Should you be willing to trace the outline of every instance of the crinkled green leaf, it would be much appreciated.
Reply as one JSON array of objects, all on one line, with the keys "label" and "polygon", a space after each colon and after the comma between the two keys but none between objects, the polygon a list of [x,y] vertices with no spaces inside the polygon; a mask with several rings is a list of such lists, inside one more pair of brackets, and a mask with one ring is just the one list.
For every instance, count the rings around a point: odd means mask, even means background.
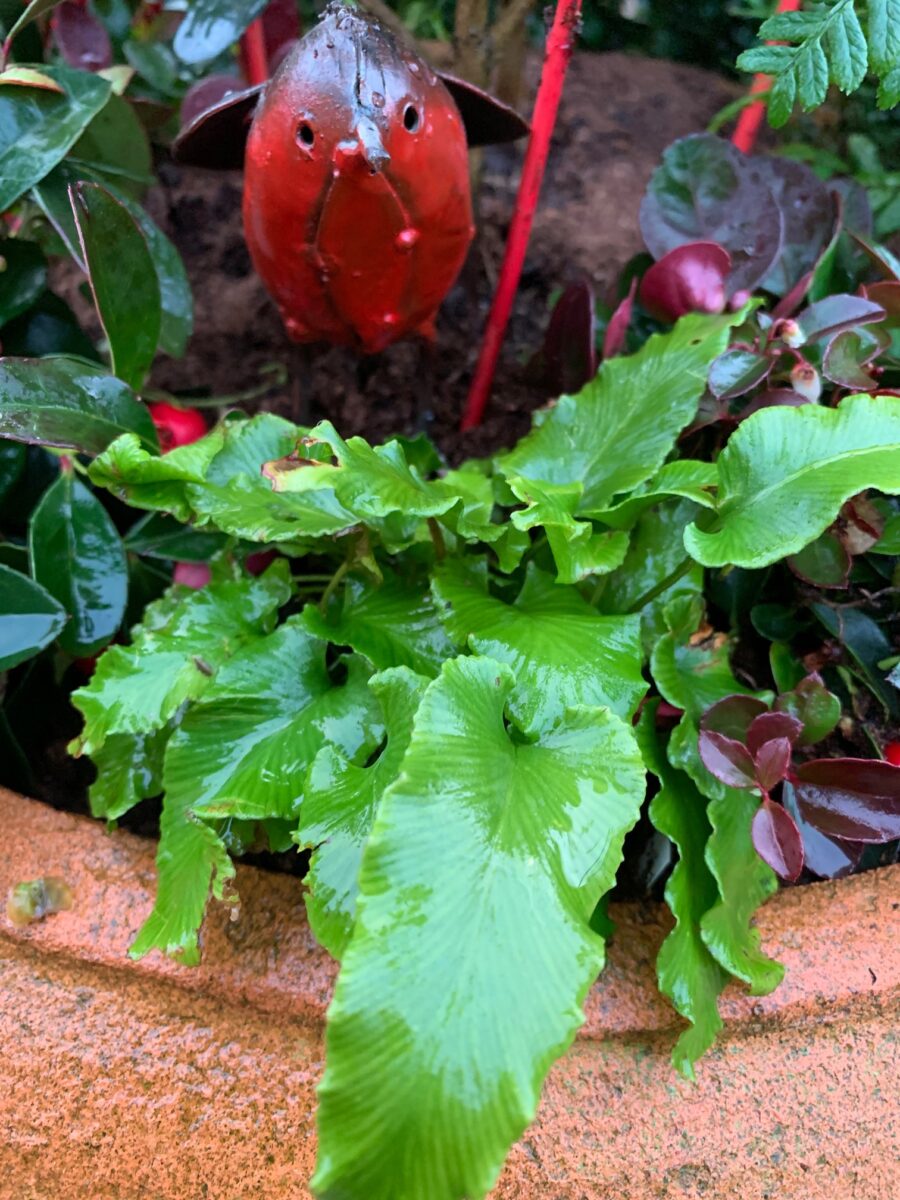
[{"label": "crinkled green leaf", "polygon": [[167,746],[164,770],[165,796],[157,861],[159,879],[154,909],[133,943],[131,955],[138,958],[155,948],[194,963],[198,957],[197,934],[204,915],[211,883],[215,897],[222,898],[214,881],[228,878],[223,862],[230,864],[220,832],[205,822],[295,818],[310,765],[323,745],[332,743],[349,758],[372,751],[381,731],[360,659],[351,663],[345,684],[334,686],[325,667],[325,645],[302,629],[298,618],[293,618],[272,633],[249,644],[226,663],[200,703],[190,708]]},{"label": "crinkled green leaf", "polygon": [[310,925],[318,940],[334,956],[341,959],[351,936],[355,917],[359,870],[363,854],[384,791],[397,777],[412,734],[413,719],[428,680],[404,667],[395,667],[371,678],[368,685],[381,704],[387,741],[375,762],[365,766],[355,765],[329,744],[319,752],[311,768],[301,806],[299,827],[295,836],[298,845],[313,847],[305,898]]},{"label": "crinkled green leaf", "polygon": [[62,93],[35,87],[14,86],[0,87],[0,212],[5,211],[25,192],[51,170],[65,155],[112,94],[111,83],[95,74],[63,66],[43,64],[38,69],[61,87]]},{"label": "crinkled green leaf", "polygon": [[187,712],[167,751],[165,774],[167,799],[207,819],[226,818],[242,820],[295,819],[303,792],[308,769],[322,745],[332,744],[349,757],[374,750],[381,732],[375,704],[366,685],[370,671],[358,657],[349,661],[346,681],[338,686],[332,682],[325,664],[326,644],[308,633],[297,615],[270,634],[247,645],[223,667],[201,701]]},{"label": "crinkled green leaf", "polygon": [[660,989],[692,1026],[681,1034],[673,1050],[673,1065],[688,1078],[694,1079],[694,1064],[713,1043],[723,1023],[718,1011],[718,998],[729,976],[711,954],[701,935],[701,918],[720,899],[717,884],[706,863],[705,852],[711,829],[706,810],[706,801],[686,774],[672,769],[659,742],[652,723],[657,705],[649,704],[643,712],[637,736],[647,765],[660,781],[660,789],[649,806],[649,818],[656,829],[676,845],[679,859],[666,884],[665,899],[677,923],[659,948],[657,971]]},{"label": "crinkled green leaf", "polygon": [[189,520],[193,511],[186,495],[186,484],[190,482],[202,483],[211,460],[222,446],[224,434],[219,426],[205,437],[188,445],[177,447],[162,455],[148,453],[135,436],[127,435],[120,437],[90,465],[90,478],[94,484],[105,487],[115,496],[134,508],[168,512],[183,521]]},{"label": "crinkled green leaf", "polygon": [[35,655],[55,638],[65,626],[67,615],[54,598],[43,588],[27,576],[0,563],[0,671],[6,670]]},{"label": "crinkled green leaf", "polygon": [[699,759],[697,726],[686,716],[671,734],[667,754],[672,765],[686,772],[700,791],[709,798],[708,815],[713,830],[706,847],[706,861],[718,885],[720,898],[701,918],[702,936],[712,955],[730,973],[749,984],[752,995],[762,995],[772,991],[783,979],[784,967],[761,951],[759,932],[750,923],[760,905],[777,889],[777,880],[772,870],[758,855],[752,841],[751,824],[761,799],[750,792],[731,788],[714,778]]},{"label": "crinkled green leaf", "polygon": [[716,316],[692,314],[682,318],[671,332],[653,335],[634,356],[613,358],[602,365],[598,376],[575,396],[562,396],[554,405],[536,414],[534,429],[511,451],[497,459],[499,468],[506,476],[520,475],[534,483],[561,485],[582,484],[583,494],[575,513],[587,516],[610,508],[619,494],[629,492],[653,476],[663,464],[678,435],[694,417],[711,362],[726,348],[731,328],[741,323],[745,314],[741,312]]},{"label": "crinkled green leaf", "polygon": [[339,598],[332,603],[326,615],[310,604],[303,613],[307,628],[313,633],[338,645],[347,645],[367,657],[377,670],[403,666],[431,678],[437,674],[443,661],[453,653],[437,608],[426,583],[403,579],[392,572],[385,570],[381,584],[354,578],[349,579]]},{"label": "crinkled green leaf", "polygon": [[94,654],[111,640],[120,627],[124,616],[128,590],[128,577],[125,553],[117,530],[106,510],[94,494],[69,472],[63,472],[44,494],[32,515],[29,525],[29,551],[33,577],[64,607],[69,619],[59,638],[60,645],[72,655],[87,656]]},{"label": "crinkled green leaf", "polygon": [[[691,611],[692,601],[680,597],[668,605],[664,613],[671,629],[657,640],[651,655],[651,673],[662,696],[671,704],[686,711],[691,719],[698,721],[707,708],[726,696],[734,694],[747,694],[770,700],[771,692],[756,692],[742,684],[735,678],[729,662],[730,642],[727,636],[700,625],[702,605]],[[683,615],[685,619],[682,625],[675,624]]]},{"label": "crinkled green leaf", "polygon": [[512,512],[510,519],[514,527],[525,532],[543,526],[557,567],[558,583],[573,584],[593,574],[606,574],[620,565],[628,548],[628,536],[622,532],[596,531],[590,520],[576,520],[573,515],[581,500],[582,488],[578,483],[560,485],[536,483],[513,474],[507,481],[515,496],[527,505],[524,509]]},{"label": "crinkled green leaf", "polygon": [[640,514],[669,497],[681,497],[707,508],[715,508],[715,501],[709,490],[718,486],[718,472],[716,464],[684,459],[665,464],[654,478],[630,497],[611,508],[594,514],[597,519],[617,529],[632,529]]},{"label": "crinkled green leaf", "polygon": [[582,1018],[580,1004],[603,962],[603,943],[587,924],[596,904],[613,882],[625,835],[638,816],[645,784],[632,730],[605,709],[573,709],[532,743],[509,734],[502,716],[514,682],[509,667],[485,657],[450,660],[422,698],[400,776],[384,795],[363,860],[356,923],[329,1012],[326,1073],[319,1089],[319,1160],[312,1186],[323,1200],[477,1200],[493,1186],[508,1148],[534,1115],[541,1084],[553,1060],[569,1045]]},{"label": "crinkled green leaf", "polygon": [[23,442],[77,449],[90,454],[99,454],[121,435],[130,434],[134,446],[155,449],[158,444],[155,429],[146,408],[138,401],[128,386],[93,363],[73,357],[52,356],[38,359],[8,358],[0,360],[0,436]]},{"label": "crinkled green leaf", "polygon": [[526,730],[541,730],[559,719],[565,709],[579,705],[607,705],[622,718],[630,718],[647,688],[641,674],[640,624],[638,616],[601,616],[583,600],[577,589],[556,584],[551,577],[530,563],[522,590],[512,605],[489,594],[484,561],[453,559],[435,569],[433,586],[449,633],[459,645],[507,664],[514,670],[516,682],[509,701],[511,713]]},{"label": "crinkled green leaf", "polygon": [[170,734],[170,727],[166,726],[148,735],[132,734],[113,734],[106,739],[102,747],[95,751],[92,756],[97,772],[96,781],[90,786],[89,797],[92,815],[111,821],[117,820],[143,799],[158,795],[162,792],[163,753]]},{"label": "crinkled green leaf", "polygon": [[209,686],[218,668],[248,641],[256,640],[272,627],[277,609],[289,598],[286,563],[277,561],[260,577],[212,583],[196,591],[178,586],[161,600],[146,607],[143,623],[134,629],[131,646],[110,646],[99,659],[90,683],[72,693],[72,702],[85,718],[85,726],[76,744],[78,753],[93,754],[111,733],[145,734],[160,728],[175,714],[184,701],[197,699]]},{"label": "crinkled green leaf", "polygon": [[759,568],[795,553],[818,536],[834,520],[845,500],[871,487],[887,493],[900,493],[900,396],[848,396],[835,410],[810,404],[796,408],[776,407],[763,410],[743,421],[718,458],[720,479],[717,525],[705,532],[693,524],[685,533],[685,546],[695,559],[707,566],[734,565]]}]

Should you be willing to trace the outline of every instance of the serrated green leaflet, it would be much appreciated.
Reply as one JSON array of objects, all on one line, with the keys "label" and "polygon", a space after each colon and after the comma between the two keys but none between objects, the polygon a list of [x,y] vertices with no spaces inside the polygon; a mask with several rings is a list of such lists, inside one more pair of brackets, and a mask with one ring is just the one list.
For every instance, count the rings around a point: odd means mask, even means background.
[{"label": "serrated green leaflet", "polygon": [[231,864],[219,831],[219,821],[281,819],[295,816],[309,768],[320,747],[329,742],[350,758],[373,750],[381,731],[362,664],[351,662],[345,684],[334,686],[325,668],[325,646],[301,629],[295,617],[268,636],[248,644],[225,665],[201,702],[190,708],[167,746],[163,777],[165,792],[157,864],[159,877],[154,908],[130,950],[136,958],[155,948],[195,963],[198,957],[197,936],[212,884],[216,898],[229,877],[224,864]]},{"label": "serrated green leaflet", "polygon": [[[574,709],[531,744],[516,743],[503,725],[504,707],[514,684],[510,668],[487,658],[451,659],[422,698],[400,776],[385,794],[364,857],[356,922],[329,1013],[326,1072],[319,1090],[319,1161],[313,1185],[322,1200],[477,1200],[494,1184],[508,1146],[533,1116],[543,1075],[572,1039],[582,1016],[579,1005],[603,962],[603,941],[587,925],[596,902],[612,884],[625,832],[637,819],[645,782],[632,730],[605,709]],[[522,912],[539,912],[540,920],[522,921]]]},{"label": "serrated green leaflet", "polygon": [[701,935],[701,918],[720,899],[716,882],[703,857],[711,829],[706,812],[706,801],[685,773],[671,769],[652,724],[658,704],[648,704],[643,711],[637,737],[647,766],[660,780],[660,789],[649,806],[649,817],[655,828],[675,844],[680,858],[666,884],[665,899],[677,923],[665,939],[657,957],[657,972],[660,990],[671,999],[676,1008],[692,1025],[681,1034],[673,1050],[673,1065],[686,1077],[694,1079],[694,1064],[713,1042],[722,1025],[718,1010],[718,997],[727,982],[727,974],[711,954]]},{"label": "serrated green leaflet", "polygon": [[64,472],[45,493],[32,515],[29,527],[29,552],[33,577],[64,607],[69,619],[59,638],[60,645],[69,653],[78,656],[91,656],[108,643],[116,633],[124,617],[128,588],[126,559],[121,540],[109,514],[94,494],[69,472]]},{"label": "serrated green leaflet", "polygon": [[0,212],[7,210],[19,197],[53,168],[65,155],[112,94],[110,83],[94,74],[60,65],[40,64],[40,71],[61,87],[62,93],[39,88],[15,86],[0,88]]},{"label": "serrated green leaflet", "polygon": [[567,708],[579,705],[607,705],[621,717],[629,719],[647,688],[641,674],[640,625],[638,616],[602,617],[585,602],[575,588],[557,585],[549,575],[530,565],[520,594],[511,605],[489,594],[484,561],[450,560],[435,570],[433,585],[448,631],[458,644],[505,663],[513,669],[516,682],[510,698],[510,711],[523,727],[533,731],[551,726]]},{"label": "serrated green leaflet", "polygon": [[134,446],[155,449],[158,443],[154,426],[147,411],[128,386],[93,363],[75,357],[51,356],[39,359],[7,358],[0,362],[0,436],[28,443],[72,448],[91,454],[99,454],[121,435],[131,434]]},{"label": "serrated green leaflet", "polygon": [[610,508],[619,494],[629,492],[656,474],[674,445],[676,437],[692,420],[705,385],[709,365],[727,347],[730,330],[744,319],[745,311],[718,316],[690,315],[682,318],[670,333],[653,335],[634,356],[614,358],[604,363],[597,377],[575,396],[562,396],[554,406],[537,414],[533,431],[513,450],[497,459],[499,468],[506,476],[520,475],[531,481],[563,485],[581,484],[584,491],[576,512],[584,516]]},{"label": "serrated green leaflet", "polygon": [[295,838],[299,846],[315,847],[306,881],[306,905],[311,928],[322,945],[335,957],[342,958],[353,929],[360,863],[384,791],[396,779],[412,733],[413,719],[428,680],[401,666],[372,677],[368,684],[382,707],[387,741],[376,761],[370,766],[355,765],[330,745],[320,751],[311,767],[301,807],[300,822]]},{"label": "serrated green leaflet", "polygon": [[85,718],[85,726],[76,744],[78,753],[94,754],[112,733],[144,734],[162,727],[186,700],[197,699],[209,686],[217,668],[247,642],[257,638],[273,626],[277,609],[290,596],[285,563],[276,563],[260,578],[213,583],[197,592],[178,587],[161,600],[147,607],[142,625],[135,628],[131,646],[112,646],[102,655],[89,684],[72,694],[72,702]]},{"label": "serrated green leaflet", "polygon": [[384,571],[382,583],[354,578],[349,579],[339,599],[335,600],[325,616],[314,606],[308,606],[304,614],[306,625],[311,632],[338,645],[347,645],[367,657],[377,670],[403,666],[429,677],[437,675],[443,661],[452,655],[453,651],[426,580],[405,580],[390,571]]},{"label": "serrated green leaflet", "polygon": [[784,968],[761,950],[759,932],[750,923],[760,905],[777,889],[777,881],[771,868],[759,857],[752,843],[751,822],[760,802],[759,797],[749,792],[728,787],[710,774],[699,758],[697,726],[686,716],[670,735],[668,757],[672,765],[684,771],[710,802],[707,811],[712,830],[706,849],[707,864],[717,884],[720,898],[701,918],[701,934],[711,953],[724,969],[748,983],[753,994],[767,994],[783,979]]},{"label": "serrated green leaflet", "polygon": [[718,527],[704,533],[694,524],[685,532],[685,545],[693,557],[706,566],[734,565],[752,567],[768,565],[800,550],[825,530],[848,498],[871,487],[887,493],[900,493],[900,396],[848,396],[835,410],[808,404],[798,408],[768,408],[743,421],[719,457]]}]

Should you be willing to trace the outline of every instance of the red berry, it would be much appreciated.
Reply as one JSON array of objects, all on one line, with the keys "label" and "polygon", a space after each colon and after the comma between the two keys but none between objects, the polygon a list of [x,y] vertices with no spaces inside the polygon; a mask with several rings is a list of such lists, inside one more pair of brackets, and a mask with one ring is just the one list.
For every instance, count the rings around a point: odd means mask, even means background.
[{"label": "red berry", "polygon": [[196,409],[182,408],[163,402],[148,405],[150,414],[157,431],[163,452],[195,442],[207,433],[206,420]]},{"label": "red berry", "polygon": [[210,582],[211,572],[207,563],[177,562],[174,569],[173,582],[177,584],[181,584],[194,589],[200,589]]},{"label": "red berry", "polygon": [[890,741],[884,747],[884,757],[887,762],[895,766],[900,766],[900,741]]}]

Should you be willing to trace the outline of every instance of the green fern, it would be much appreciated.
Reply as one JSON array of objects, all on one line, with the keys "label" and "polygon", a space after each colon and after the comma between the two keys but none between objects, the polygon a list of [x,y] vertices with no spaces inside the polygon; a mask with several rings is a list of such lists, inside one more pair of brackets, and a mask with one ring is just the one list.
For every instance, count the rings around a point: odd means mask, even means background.
[{"label": "green fern", "polygon": [[797,100],[807,112],[824,102],[829,84],[835,84],[844,94],[857,90],[869,71],[879,79],[878,108],[888,109],[900,103],[900,0],[835,0],[826,4],[818,4],[805,11],[776,14],[764,22],[759,31],[760,38],[787,44],[761,45],[744,52],[738,59],[738,68],[772,75],[773,83],[769,96],[769,118],[774,127],[786,124]]}]

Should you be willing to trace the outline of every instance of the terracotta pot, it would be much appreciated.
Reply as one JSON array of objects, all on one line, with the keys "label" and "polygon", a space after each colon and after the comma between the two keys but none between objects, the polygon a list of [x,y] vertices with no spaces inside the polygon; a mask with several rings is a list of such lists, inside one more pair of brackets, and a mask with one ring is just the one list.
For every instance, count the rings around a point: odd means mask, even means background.
[{"label": "terracotta pot", "polygon": [[[239,867],[240,913],[215,908],[204,931],[204,966],[184,969],[157,956],[133,964],[125,950],[151,904],[154,873],[152,844],[0,791],[0,888],[49,873],[63,876],[73,888],[74,908],[21,929],[0,921],[0,1198],[65,1200],[305,1199],[315,1151],[314,1087],[322,1069],[322,1022],[336,969],[308,933],[297,880]],[[659,905],[621,905],[613,913],[618,929],[607,970],[589,997],[587,1023],[571,1052],[551,1072],[536,1121],[513,1149],[494,1195],[496,1200],[637,1200],[690,1197],[795,1200],[894,1200],[900,1192],[900,945],[900,866],[844,880],[780,892],[759,917],[765,947],[787,964],[787,981],[773,996],[754,1000],[731,988],[722,1002],[726,1026],[718,1045],[699,1065],[697,1085],[676,1077],[667,1058],[681,1021],[656,992],[653,961],[668,921]]]}]

